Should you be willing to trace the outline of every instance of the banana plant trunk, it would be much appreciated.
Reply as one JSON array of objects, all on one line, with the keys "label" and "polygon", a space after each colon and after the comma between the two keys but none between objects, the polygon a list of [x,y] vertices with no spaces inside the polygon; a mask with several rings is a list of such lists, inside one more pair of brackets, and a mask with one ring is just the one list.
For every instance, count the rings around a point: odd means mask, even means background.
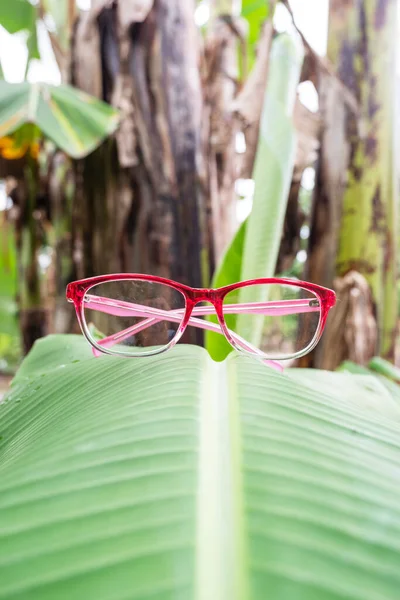
[{"label": "banana plant trunk", "polygon": [[[111,7],[103,2],[93,6],[78,22],[72,46],[73,83],[117,107],[121,113],[121,124],[116,137],[76,165],[76,177],[75,246],[81,249],[77,267],[78,275],[87,276],[107,272],[143,272],[174,279],[196,287],[207,286],[213,268],[214,258],[210,208],[208,204],[208,166],[204,156],[202,134],[203,102],[200,74],[200,38],[194,22],[194,2],[190,0],[156,0],[152,2],[116,2]],[[191,332],[193,342],[202,343],[201,332]]]},{"label": "banana plant trunk", "polygon": [[23,353],[27,354],[37,339],[45,336],[51,331],[51,299],[40,271],[39,258],[40,248],[43,244],[43,228],[37,204],[39,189],[39,170],[36,161],[29,157],[24,168],[24,177],[17,182],[11,194],[15,203],[18,207],[18,217],[16,227],[17,268],[18,273],[17,286],[17,300]]},{"label": "banana plant trunk", "polygon": [[[202,153],[202,97],[199,66],[199,40],[193,17],[195,3],[185,0],[156,0],[152,2],[127,3],[119,2],[110,7],[104,3],[100,13],[95,7],[79,20],[72,49],[73,84],[113,104],[121,110],[121,126],[115,138],[76,165],[77,203],[81,210],[76,213],[77,242],[82,251],[77,271],[85,276],[108,271],[127,271],[146,272],[178,280],[194,286],[203,286],[208,280],[213,264],[213,255],[206,203],[207,170]],[[87,78],[87,68],[97,75]]]},{"label": "banana plant trunk", "polygon": [[[390,359],[394,359],[397,315],[396,254],[397,223],[396,206],[398,195],[394,183],[395,112],[396,52],[396,0],[367,0],[363,2],[332,0],[330,6],[328,56],[333,65],[337,65],[337,73],[340,80],[357,101],[357,108],[347,106],[343,89],[332,78],[330,87],[325,75],[322,83],[324,128],[310,239],[308,277],[327,285],[334,285],[342,297],[342,308],[328,325],[325,342],[314,355],[314,366],[333,369],[344,359],[349,358],[364,363],[375,353]],[[335,102],[329,101],[336,96]]]}]

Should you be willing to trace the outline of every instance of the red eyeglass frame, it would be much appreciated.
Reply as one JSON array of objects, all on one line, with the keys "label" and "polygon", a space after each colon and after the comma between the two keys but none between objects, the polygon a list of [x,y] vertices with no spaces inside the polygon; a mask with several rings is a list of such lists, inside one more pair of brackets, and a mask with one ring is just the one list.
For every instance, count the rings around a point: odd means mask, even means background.
[{"label": "red eyeglass frame", "polygon": [[199,302],[208,302],[213,305],[222,331],[229,343],[237,350],[249,354],[255,354],[239,346],[233,338],[225,322],[223,304],[225,296],[232,291],[248,286],[264,284],[278,284],[301,288],[314,294],[318,298],[320,305],[320,319],[317,331],[310,346],[304,351],[297,353],[296,357],[304,355],[313,349],[321,338],[329,311],[336,304],[336,293],[332,290],[312,283],[286,278],[262,278],[243,281],[216,289],[210,288],[195,288],[161,277],[144,274],[125,274],[110,274],[78,280],[68,284],[66,292],[67,301],[74,303],[78,321],[84,335],[94,348],[95,356],[101,352],[114,354],[93,343],[87,331],[84,314],[84,297],[89,289],[99,284],[114,281],[141,280],[166,285],[180,292],[185,297],[185,312],[176,335],[170,343],[158,351],[150,354],[155,354],[168,350],[177,343],[182,336],[191,319],[192,311]]}]

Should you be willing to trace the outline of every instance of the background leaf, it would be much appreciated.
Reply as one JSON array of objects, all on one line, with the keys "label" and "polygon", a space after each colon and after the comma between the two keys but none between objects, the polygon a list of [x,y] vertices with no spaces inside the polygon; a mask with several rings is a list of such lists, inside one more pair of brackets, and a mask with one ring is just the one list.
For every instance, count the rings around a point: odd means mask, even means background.
[{"label": "background leaf", "polygon": [[[303,58],[303,51],[296,38],[286,35],[282,35],[274,40],[271,51],[270,68],[260,130],[259,143],[254,170],[255,190],[252,210],[249,216],[244,242],[241,276],[242,280],[274,276],[295,159],[295,131],[292,118]],[[236,331],[255,346],[259,346],[264,320],[262,315],[238,315]],[[244,287],[240,293],[240,302],[256,301],[253,290]],[[260,298],[264,302],[267,298]]]},{"label": "background leaf", "polygon": [[114,132],[118,125],[118,112],[109,105],[68,85],[54,86],[43,84],[31,84],[27,82],[16,84],[0,81],[0,137],[10,135],[27,123],[35,123],[45,135],[70,156],[74,158],[80,158],[92,152],[106,137]]},{"label": "background leaf", "polygon": [[270,8],[268,0],[242,0],[242,16],[248,21],[249,27],[248,43],[249,49],[248,48],[249,60],[249,66],[252,66],[255,59],[256,46],[260,36],[260,32],[263,24],[269,15],[270,13]]},{"label": "background leaf", "polygon": [[[285,34],[277,37],[272,44],[269,74],[263,110],[258,147],[253,177],[255,182],[255,191],[252,210],[246,225],[239,230],[216,273],[212,285],[216,287],[249,279],[274,276],[284,218],[295,159],[295,134],[292,115],[303,57],[302,51],[295,39]],[[241,315],[239,319],[234,315],[229,315],[227,321],[230,327],[257,346],[261,334],[263,323],[262,316]],[[206,332],[206,346],[214,360],[221,360],[227,356],[232,349],[222,335]],[[240,296],[240,301],[255,301],[254,297],[248,299],[244,288]]]},{"label": "background leaf", "polygon": [[37,7],[27,0],[12,0],[12,2],[7,2],[4,0],[0,3],[0,23],[9,33],[13,34],[22,31],[28,32],[27,41],[28,57],[26,71],[28,70],[30,60],[35,59],[40,59],[40,55],[38,46],[37,31],[37,24],[38,14]]},{"label": "background leaf", "polygon": [[69,31],[68,24],[68,0],[42,0],[45,12],[51,16],[55,24],[57,35],[57,39],[64,51],[67,51],[69,46]]},{"label": "background leaf", "polygon": [[[234,238],[224,255],[216,271],[211,284],[213,288],[222,287],[236,282],[240,280],[244,239],[246,229],[247,219],[241,225],[236,233]],[[223,360],[232,352],[232,348],[223,335],[209,331],[205,331],[205,347],[213,359],[217,361]],[[236,315],[229,315],[229,325],[233,326],[236,320]],[[218,324],[217,316],[211,316],[207,319]]]},{"label": "background leaf", "polygon": [[282,375],[249,358],[232,355],[225,363],[213,363],[201,347],[180,346],[169,353],[148,359],[93,358],[84,339],[73,336],[55,336],[39,341],[22,366],[0,411],[0,598],[34,600],[72,598],[76,600],[171,599],[265,600],[267,595],[275,600],[358,600],[398,600],[400,547],[400,422],[377,402],[372,410],[357,375],[352,376],[352,393],[342,375],[320,373],[313,384],[300,382],[296,372]]},{"label": "background leaf", "polygon": [[0,23],[11,34],[24,30],[30,31],[36,22],[37,14],[37,8],[27,0],[13,0],[8,2],[4,0],[0,4]]},{"label": "background leaf", "polygon": [[28,57],[28,66],[31,59],[40,59],[40,55],[38,43],[37,28],[36,21],[32,27],[29,33],[27,41]]},{"label": "background leaf", "polygon": [[0,246],[0,358],[0,371],[5,372],[10,371],[17,366],[21,350],[20,345],[20,335],[17,318],[17,303],[16,305],[17,283],[16,250],[14,237],[15,233],[13,224],[6,221],[4,214],[0,213],[0,227],[1,231]]},{"label": "background leaf", "polygon": [[388,361],[380,357],[373,357],[369,363],[368,366],[371,370],[384,376],[390,379],[399,384],[400,384],[400,369]]}]

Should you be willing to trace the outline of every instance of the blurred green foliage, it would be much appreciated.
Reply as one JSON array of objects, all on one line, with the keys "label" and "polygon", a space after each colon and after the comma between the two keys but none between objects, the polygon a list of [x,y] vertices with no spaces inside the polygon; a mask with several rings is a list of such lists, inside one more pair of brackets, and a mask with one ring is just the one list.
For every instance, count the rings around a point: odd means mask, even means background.
[{"label": "blurred green foliage", "polygon": [[1,223],[1,230],[0,255],[0,372],[12,372],[18,364],[21,356],[21,347],[20,336],[17,318],[17,303],[16,305],[17,278],[15,240],[13,228],[10,224]]},{"label": "blurred green foliage", "polygon": [[13,34],[22,31],[27,32],[27,44],[28,54],[27,69],[31,59],[39,59],[40,55],[38,45],[37,28],[38,10],[37,3],[31,2],[27,0],[12,0],[12,2],[7,2],[4,0],[0,3],[0,23],[9,33]]},{"label": "blurred green foliage", "polygon": [[242,0],[242,16],[247,20],[249,29],[248,33],[249,59],[249,65],[251,68],[256,56],[256,49],[262,27],[266,20],[269,16],[270,10],[269,2],[265,0]]}]

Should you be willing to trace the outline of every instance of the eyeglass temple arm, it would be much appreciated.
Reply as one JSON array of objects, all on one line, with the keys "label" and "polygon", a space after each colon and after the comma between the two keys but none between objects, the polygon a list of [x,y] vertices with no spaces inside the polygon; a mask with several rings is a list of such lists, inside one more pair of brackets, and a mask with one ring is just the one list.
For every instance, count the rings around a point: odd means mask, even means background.
[{"label": "eyeglass temple arm", "polygon": [[[105,338],[99,341],[99,344],[105,347],[111,347],[117,343],[163,320],[168,320],[174,322],[181,323],[183,310],[179,309],[168,311],[151,307],[143,307],[139,305],[131,305],[136,307],[134,312],[135,316],[144,317],[150,315],[155,315],[128,328]],[[214,323],[201,320],[195,317],[190,317],[189,324],[196,327],[212,331],[224,335],[219,325]],[[229,330],[231,335],[242,348],[257,354],[262,354],[257,348],[244,340],[237,334]],[[101,307],[101,312],[105,312],[116,316],[126,316],[126,313],[121,315],[119,309],[115,310],[115,306],[106,308],[112,308],[112,311],[105,310],[106,306],[102,298]],[[95,356],[102,354],[95,348],[92,349]],[[129,308],[129,315],[132,316],[132,308]],[[98,303],[90,301],[90,306]],[[114,314],[118,311],[118,315]]]},{"label": "eyeglass temple arm", "polygon": [[[305,299],[291,300],[245,303],[224,305],[223,310],[225,314],[261,314],[275,316],[282,316],[310,312],[316,312],[320,310],[320,302],[316,299],[309,300]],[[93,308],[102,312],[116,316],[126,317],[133,316],[148,316],[152,314],[166,318],[173,313],[179,315],[184,314],[184,309],[179,309],[167,310],[98,296],[86,295],[84,301],[88,308]],[[192,313],[196,316],[202,316],[215,314],[215,308],[211,306],[195,306]]]},{"label": "eyeglass temple arm", "polygon": [[[180,323],[182,317],[183,309],[179,309],[172,311],[167,311],[150,307],[145,307],[131,303],[100,297],[88,296],[84,302],[97,310],[118,316],[132,316],[133,310],[135,315],[145,317],[150,314],[154,316],[120,332],[99,341],[102,346],[109,347],[155,324],[161,320],[168,320]],[[319,306],[310,306],[310,301],[298,300],[234,305],[228,305],[224,307],[225,312],[241,312],[245,311],[266,314],[266,308],[278,310],[278,314],[290,314],[298,312],[308,312],[319,310]],[[223,334],[219,325],[192,317],[188,320],[190,325]],[[263,353],[232,331],[228,330],[239,346],[246,350],[259,355]],[[193,312],[199,315],[214,314],[214,307],[203,307],[194,307]],[[280,365],[272,361],[264,361],[271,366],[283,370]],[[93,352],[97,357],[101,352],[93,347]],[[289,302],[290,306],[283,307]]]},{"label": "eyeglass temple arm", "polygon": [[[134,335],[147,328],[158,323],[159,322],[167,319],[164,317],[151,317],[115,334],[99,340],[99,344],[105,347],[110,347],[132,335]],[[203,329],[212,331],[219,334],[223,334],[219,325],[214,323],[203,321],[195,317],[190,317],[189,321],[189,325]],[[231,335],[242,348],[257,354],[262,354],[259,350],[244,340],[237,334],[229,330]],[[181,316],[170,315],[170,312],[167,320],[180,323],[181,319]],[[101,353],[95,348],[92,349],[95,356],[99,356]]]}]

